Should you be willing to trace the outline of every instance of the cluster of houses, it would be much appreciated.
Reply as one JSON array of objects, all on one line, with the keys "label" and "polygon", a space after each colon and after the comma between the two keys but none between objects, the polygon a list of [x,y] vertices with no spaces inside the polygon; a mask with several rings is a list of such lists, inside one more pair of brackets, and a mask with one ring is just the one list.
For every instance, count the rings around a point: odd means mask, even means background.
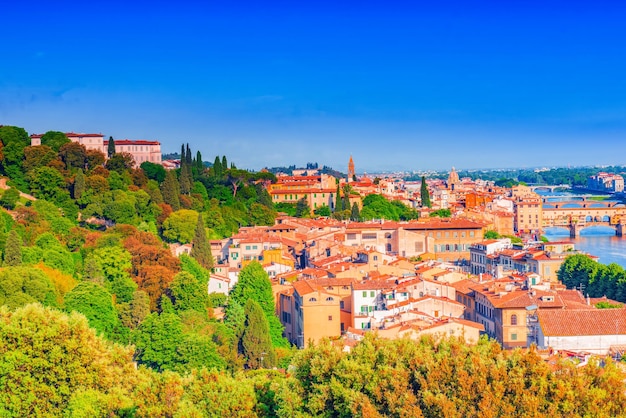
[{"label": "cluster of houses", "polygon": [[[577,252],[572,242],[563,242],[514,244],[510,238],[484,239],[485,231],[490,230],[502,235],[536,237],[546,221],[541,198],[528,187],[500,188],[490,182],[460,179],[453,167],[447,180],[427,179],[432,207],[421,206],[421,182],[409,182],[394,176],[355,176],[354,161],[350,158],[347,179],[339,179],[312,169],[279,176],[277,182],[265,185],[274,203],[294,203],[304,198],[313,212],[324,205],[334,212],[337,190],[348,190],[350,205],[362,206],[362,199],[369,194],[378,194],[419,210],[422,218],[412,221],[349,222],[323,218],[305,219],[280,216],[272,226],[244,227],[231,237],[211,242],[217,263],[208,283],[208,293],[228,293],[236,283],[239,271],[253,260],[261,263],[271,280],[276,298],[276,313],[285,328],[285,336],[298,347],[304,347],[323,338],[332,338],[349,348],[368,332],[376,332],[384,338],[419,338],[425,334],[463,336],[468,343],[476,342],[482,333],[494,338],[505,348],[537,346],[551,350],[621,356],[626,347],[626,308],[598,309],[598,302],[618,303],[604,299],[590,299],[577,290],[568,290],[558,281],[557,271],[567,256]],[[158,141],[115,140],[116,152],[129,152],[139,164],[144,161],[163,163]],[[106,154],[108,143],[101,134],[68,134],[70,140]],[[430,218],[428,214],[439,209],[450,209],[452,218]],[[174,245],[171,250],[177,255],[190,252],[190,245]],[[40,145],[41,135],[31,135],[32,145]],[[600,173],[597,181],[606,184],[610,179]]]},{"label": "cluster of houses", "polygon": [[[618,353],[626,346],[626,309],[599,309],[595,305],[602,300],[585,298],[578,290],[567,290],[557,279],[556,272],[566,256],[577,252],[571,242],[512,244],[510,239],[488,240],[483,239],[483,226],[429,219],[409,222],[348,223],[329,219],[302,219],[283,216],[273,226],[243,228],[230,239],[212,242],[218,263],[209,283],[209,292],[228,293],[236,283],[238,271],[252,261],[260,262],[271,278],[276,299],[276,313],[285,328],[285,336],[298,347],[305,347],[324,338],[331,338],[349,347],[369,332],[375,331],[384,338],[419,337],[426,334],[463,336],[470,344],[486,333],[506,348],[527,347],[534,344],[542,348],[599,354]],[[472,243],[459,247],[460,256],[468,262],[460,262],[456,259],[445,261],[447,240],[460,239],[462,231]]]}]

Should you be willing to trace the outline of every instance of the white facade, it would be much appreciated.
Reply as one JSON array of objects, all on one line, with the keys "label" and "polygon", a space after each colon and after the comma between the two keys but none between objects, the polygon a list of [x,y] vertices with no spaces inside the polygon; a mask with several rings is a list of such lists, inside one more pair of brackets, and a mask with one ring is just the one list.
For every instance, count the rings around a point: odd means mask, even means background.
[{"label": "white facade", "polygon": [[538,339],[538,347],[543,348],[551,348],[554,350],[564,350],[576,352],[582,352],[600,355],[608,355],[610,347],[616,345],[626,345],[626,335],[600,335],[578,336],[545,336],[539,326]]}]

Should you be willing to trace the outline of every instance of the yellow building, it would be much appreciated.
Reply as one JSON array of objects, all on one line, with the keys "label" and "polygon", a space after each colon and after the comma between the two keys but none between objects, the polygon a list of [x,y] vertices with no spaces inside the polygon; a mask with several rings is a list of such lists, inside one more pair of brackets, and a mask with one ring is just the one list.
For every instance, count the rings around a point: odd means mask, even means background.
[{"label": "yellow building", "polygon": [[285,329],[285,335],[290,342],[300,348],[304,348],[312,342],[318,342],[323,338],[332,338],[339,337],[352,322],[351,295],[352,297],[351,285],[354,279],[322,279],[300,280],[293,283],[293,288],[280,294],[278,300],[279,316]]},{"label": "yellow building", "polygon": [[317,176],[282,176],[278,177],[277,182],[268,186],[268,191],[274,203],[286,203],[295,204],[304,197],[312,211],[323,206],[327,206],[333,211],[336,197],[336,182],[335,177],[324,174]]},{"label": "yellow building", "polygon": [[532,197],[520,198],[514,202],[515,226],[515,230],[519,233],[539,233],[543,224],[543,215],[541,198],[537,197]]}]

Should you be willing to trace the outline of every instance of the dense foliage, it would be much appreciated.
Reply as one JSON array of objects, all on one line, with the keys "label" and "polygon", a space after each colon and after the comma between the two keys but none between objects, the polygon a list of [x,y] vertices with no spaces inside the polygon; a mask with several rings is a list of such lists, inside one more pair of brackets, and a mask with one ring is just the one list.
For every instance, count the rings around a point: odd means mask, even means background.
[{"label": "dense foliage", "polygon": [[[133,350],[110,342],[96,335],[82,315],[64,313],[34,304],[12,311],[0,307],[0,388],[0,416],[37,416],[236,417],[301,417],[312,416],[335,417],[361,416],[376,417],[507,417],[514,416],[621,417],[626,406],[623,374],[611,360],[603,364],[593,360],[583,368],[567,360],[546,363],[533,351],[503,351],[496,342],[481,339],[475,347],[455,338],[437,342],[433,339],[387,341],[369,335],[348,353],[327,341],[298,352],[287,372],[264,370],[244,372],[216,371],[219,367],[205,349],[209,341],[179,340],[184,328],[172,314],[163,313],[145,321],[147,326],[160,328],[158,350],[142,350],[142,364],[156,362],[161,373],[132,362]],[[193,364],[179,362],[189,350],[201,361]]]},{"label": "dense foliage", "polygon": [[626,302],[626,271],[620,266],[614,263],[607,265],[598,262],[583,254],[577,254],[568,257],[563,263],[557,273],[559,280],[569,288],[576,288],[583,291],[583,293],[592,297],[597,298],[605,296],[610,299],[616,300],[622,302]]},{"label": "dense foliage", "polygon": [[404,221],[419,218],[419,213],[398,201],[390,201],[384,198],[383,196],[375,194],[367,195],[363,200],[363,207],[360,212],[361,219],[366,220],[378,219],[393,220],[397,221],[402,220]]}]

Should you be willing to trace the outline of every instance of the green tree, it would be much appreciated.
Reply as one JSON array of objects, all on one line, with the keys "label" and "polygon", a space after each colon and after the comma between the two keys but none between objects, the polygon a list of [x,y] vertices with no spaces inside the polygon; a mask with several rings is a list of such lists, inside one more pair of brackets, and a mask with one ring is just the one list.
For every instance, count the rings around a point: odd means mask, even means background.
[{"label": "green tree", "polygon": [[82,282],[65,295],[65,307],[68,312],[76,311],[82,313],[88,320],[91,327],[102,334],[109,339],[114,339],[119,336],[120,325],[116,310],[113,304],[112,295],[102,287],[92,282]]},{"label": "green tree", "polygon": [[183,326],[179,317],[172,313],[164,313],[159,314],[153,313],[147,316],[140,325],[137,332],[134,336],[133,341],[136,347],[136,351],[135,355],[139,363],[159,371],[168,370],[176,370],[183,361],[180,353],[178,349],[180,343],[183,339]]},{"label": "green tree", "polygon": [[297,201],[296,206],[295,216],[301,218],[306,218],[310,217],[310,213],[311,211],[308,203],[306,197],[301,198]]},{"label": "green tree", "polygon": [[438,209],[438,210],[431,212],[429,216],[432,217],[436,217],[447,218],[451,217],[451,213],[450,209]]},{"label": "green tree", "polygon": [[203,172],[204,168],[201,152],[198,149],[196,156],[195,163],[195,167],[197,171],[199,174]]},{"label": "green tree", "polygon": [[131,153],[124,152],[119,153],[115,153],[106,161],[105,166],[109,171],[116,171],[121,174],[126,172],[130,172],[133,168],[135,164],[134,158]]},{"label": "green tree", "polygon": [[5,208],[10,210],[14,209],[20,197],[20,192],[12,187],[7,190],[3,192],[0,198],[0,205]]},{"label": "green tree", "polygon": [[186,272],[181,272],[176,275],[169,288],[173,301],[174,308],[178,311],[183,311],[192,310],[206,314],[209,306],[209,302],[207,288],[191,274]]},{"label": "green tree", "polygon": [[115,142],[112,136],[110,136],[108,141],[107,148],[107,158],[109,158],[109,159],[116,153]]},{"label": "green tree", "polygon": [[23,166],[25,173],[37,167],[46,166],[51,162],[57,159],[57,152],[51,148],[45,145],[38,146],[28,146],[24,148],[24,157]]},{"label": "green tree", "polygon": [[356,202],[352,204],[351,213],[350,219],[353,221],[359,221],[360,219],[360,213],[359,208]]},{"label": "green tree", "polygon": [[166,170],[162,165],[154,163],[148,161],[144,161],[146,162],[141,163],[140,167],[144,172],[148,178],[148,179],[155,180],[159,183],[161,183],[165,180],[166,174]]},{"label": "green tree", "polygon": [[421,201],[421,206],[430,208],[431,206],[430,195],[428,189],[428,188],[425,177],[426,176],[422,176],[421,187],[420,191]]},{"label": "green tree", "polygon": [[269,324],[260,305],[252,299],[248,299],[244,307],[246,319],[242,339],[243,353],[246,359],[247,366],[252,369],[265,368],[270,368],[276,365],[276,357],[270,336]]},{"label": "green tree", "polygon": [[57,294],[53,284],[47,276],[40,269],[22,266],[9,266],[4,268],[0,272],[0,305],[4,305],[11,309],[23,306],[29,303],[38,302],[48,306],[57,306]]},{"label": "green tree", "polygon": [[164,202],[170,205],[174,211],[180,210],[180,198],[179,200],[180,188],[178,182],[174,173],[171,169],[166,174],[165,179],[161,185],[161,192]]},{"label": "green tree", "polygon": [[163,235],[166,239],[183,243],[191,243],[197,231],[199,215],[196,211],[185,209],[181,209],[171,214],[163,223]]},{"label": "green tree", "polygon": [[314,210],[315,215],[325,217],[329,217],[331,216],[331,212],[329,207],[327,205],[323,205]]},{"label": "green tree", "polygon": [[86,179],[84,174],[82,170],[78,170],[76,174],[74,179],[73,190],[73,195],[74,199],[79,200],[82,196],[85,191],[86,187]]},{"label": "green tree", "polygon": [[86,148],[82,145],[74,142],[70,142],[62,146],[59,152],[59,156],[66,166],[67,170],[72,171],[78,169],[85,169],[86,165]]},{"label": "green tree", "polygon": [[210,242],[207,237],[202,214],[200,213],[197,218],[197,222],[192,243],[191,256],[206,269],[212,269],[214,264],[214,260],[212,255]]},{"label": "green tree", "polygon": [[498,239],[500,238],[500,234],[497,232],[493,230],[486,230],[484,234],[484,239]]},{"label": "green tree", "polygon": [[288,347],[289,345],[282,335],[283,329],[282,325],[275,314],[275,305],[273,293],[269,277],[261,265],[258,261],[254,261],[241,269],[237,283],[231,292],[230,297],[244,307],[249,298],[256,301],[261,307],[269,323],[272,343],[275,347]]},{"label": "green tree", "polygon": [[224,168],[222,166],[219,156],[216,156],[214,161],[213,168],[213,173],[214,177],[218,178],[222,176]]},{"label": "green tree", "polygon": [[4,266],[17,266],[22,264],[22,239],[15,230],[11,230],[8,234],[4,252],[3,263]]},{"label": "green tree", "polygon": [[339,183],[337,183],[335,198],[335,206],[334,211],[337,212],[344,210],[343,205],[343,200],[341,199],[340,188]]},{"label": "green tree", "polygon": [[97,395],[101,401],[99,413],[91,416],[122,416],[119,410],[133,405],[132,392],[138,383],[136,369],[132,361],[132,352],[130,348],[111,343],[98,337],[83,315],[76,313],[69,315],[59,311],[32,304],[12,312],[4,308],[0,308],[0,382],[3,389],[0,393],[0,416],[13,417],[43,417],[60,416],[66,414],[71,403],[84,398],[87,392]]},{"label": "green tree", "polygon": [[47,131],[41,138],[41,144],[49,147],[58,153],[62,146],[71,143],[71,142],[68,138],[65,133],[57,131]]}]

